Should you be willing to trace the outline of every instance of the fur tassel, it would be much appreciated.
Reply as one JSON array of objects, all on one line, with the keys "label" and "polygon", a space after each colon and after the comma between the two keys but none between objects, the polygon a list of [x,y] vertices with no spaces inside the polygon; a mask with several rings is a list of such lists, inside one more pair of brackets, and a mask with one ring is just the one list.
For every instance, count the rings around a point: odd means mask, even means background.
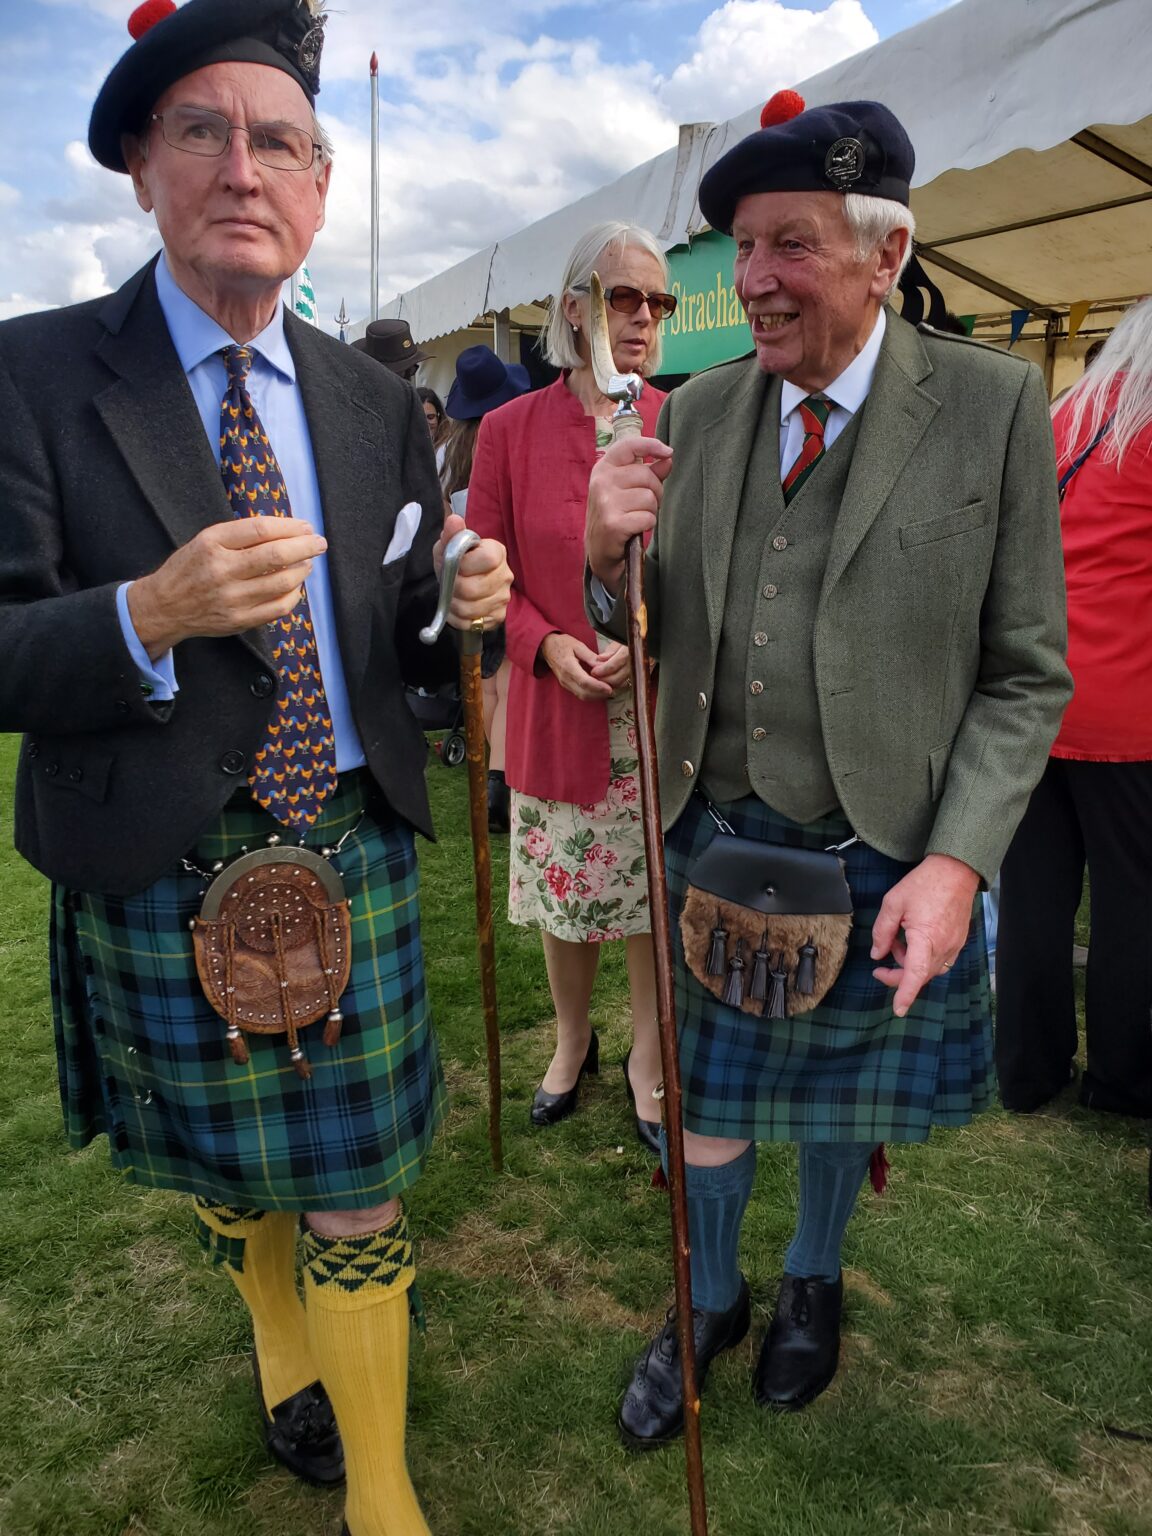
[{"label": "fur tassel", "polygon": [[735,952],[729,964],[728,977],[722,999],[725,1005],[739,1008],[742,1004],[744,995],[744,977],[745,963],[743,955],[745,941],[740,937],[737,941]]},{"label": "fur tassel", "polygon": [[763,1012],[764,1016],[773,1019],[783,1019],[787,1016],[786,1009],[786,992],[787,972],[785,968],[785,954],[781,952],[770,961],[771,988]]},{"label": "fur tassel", "polygon": [[721,976],[725,974],[726,962],[726,945],[729,931],[723,925],[722,911],[718,906],[716,926],[712,929],[712,940],[707,962],[707,973],[711,976]]},{"label": "fur tassel", "polygon": [[768,977],[770,957],[768,949],[768,930],[765,929],[759,947],[755,952],[753,972],[748,995],[750,1000],[761,1002],[766,1000],[768,992]]}]

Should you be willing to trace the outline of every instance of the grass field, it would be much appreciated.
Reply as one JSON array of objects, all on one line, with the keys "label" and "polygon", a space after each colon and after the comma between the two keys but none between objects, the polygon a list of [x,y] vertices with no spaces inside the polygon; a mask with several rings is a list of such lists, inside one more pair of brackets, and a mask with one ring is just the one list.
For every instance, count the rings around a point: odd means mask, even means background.
[{"label": "grass field", "polygon": [[[864,1197],[848,1236],[845,1362],[834,1387],[802,1416],[768,1419],[753,1406],[748,1379],[794,1214],[793,1158],[788,1147],[765,1148],[745,1232],[744,1262],[754,1292],[755,1326],[747,1343],[715,1366],[704,1402],[705,1457],[712,1536],[1002,1536],[1152,1536],[1152,1445],[1110,1437],[1105,1426],[1152,1433],[1152,1227],[1144,1207],[1148,1156],[1141,1128],[1064,1105],[1031,1120],[993,1113],[922,1148],[895,1148],[888,1194]],[[617,1061],[626,1047],[622,956],[607,954],[595,1013],[610,1071],[587,1087],[584,1112],[542,1136],[530,1133],[526,1108],[550,1052],[550,1005],[537,941],[498,922],[499,976],[505,1051],[505,1176],[487,1167],[482,1026],[475,982],[464,770],[428,770],[443,841],[423,851],[426,950],[454,1105],[428,1173],[410,1202],[429,1332],[414,1341],[409,1442],[412,1471],[436,1536],[680,1536],[688,1531],[679,1448],[638,1460],[619,1447],[612,1427],[617,1395],[670,1295],[666,1198],[650,1189],[650,1167],[632,1136]],[[245,1313],[228,1284],[201,1263],[184,1199],[127,1186],[110,1172],[103,1143],[70,1155],[59,1128],[47,979],[45,885],[6,848],[0,850],[0,1178],[4,1215],[0,1248],[0,1531],[5,1536],[337,1536],[341,1499],[304,1488],[266,1460],[253,1407]],[[0,738],[0,802],[7,845],[15,743]],[[497,908],[502,906],[507,852],[496,851]]]}]

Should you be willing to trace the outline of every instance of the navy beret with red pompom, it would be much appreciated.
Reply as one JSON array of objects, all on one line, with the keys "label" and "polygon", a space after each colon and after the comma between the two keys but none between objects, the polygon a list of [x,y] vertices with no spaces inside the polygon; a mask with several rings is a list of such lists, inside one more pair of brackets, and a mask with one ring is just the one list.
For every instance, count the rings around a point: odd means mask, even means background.
[{"label": "navy beret with red pompom", "polygon": [[796,91],[777,91],[761,112],[761,128],[741,140],[707,171],[699,187],[699,207],[710,226],[729,234],[740,198],[760,192],[837,191],[891,199],[907,205],[915,162],[914,149],[902,125],[887,107],[871,101],[843,102],[809,109]]},{"label": "navy beret with red pompom", "polygon": [[220,62],[258,63],[284,71],[298,83],[312,105],[319,90],[319,65],[325,20],[318,0],[190,0],[178,7],[173,0],[144,0],[130,15],[127,27],[134,41],[110,72],[95,102],[89,126],[89,147],[96,160],[109,169],[125,172],[120,137],[140,132],[157,100],[175,82],[198,69]]}]

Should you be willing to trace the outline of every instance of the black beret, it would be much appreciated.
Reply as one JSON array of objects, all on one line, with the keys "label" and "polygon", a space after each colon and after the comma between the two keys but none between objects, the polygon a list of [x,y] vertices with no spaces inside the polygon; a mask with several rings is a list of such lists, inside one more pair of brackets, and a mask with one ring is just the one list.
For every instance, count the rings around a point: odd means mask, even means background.
[{"label": "black beret", "polygon": [[89,147],[95,159],[109,170],[127,171],[121,150],[120,135],[139,133],[152,106],[174,82],[201,68],[219,62],[259,63],[282,70],[298,83],[312,105],[319,90],[319,65],[325,19],[319,4],[309,0],[191,0],[177,9],[169,0],[144,0],[129,20],[129,31],[137,39],[111,70],[96,99],[89,126]]},{"label": "black beret", "polygon": [[890,199],[908,205],[915,160],[912,144],[896,116],[880,103],[865,101],[837,103],[805,110],[803,100],[793,91],[778,92],[764,108],[761,130],[748,135],[712,165],[701,181],[698,198],[701,211],[711,227],[730,234],[737,204],[744,196],[764,192],[840,191]]}]

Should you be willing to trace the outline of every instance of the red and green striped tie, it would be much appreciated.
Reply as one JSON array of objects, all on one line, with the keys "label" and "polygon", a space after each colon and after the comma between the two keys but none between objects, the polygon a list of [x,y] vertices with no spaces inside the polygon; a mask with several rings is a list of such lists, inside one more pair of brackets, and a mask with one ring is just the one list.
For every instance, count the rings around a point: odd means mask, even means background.
[{"label": "red and green striped tie", "polygon": [[[278,676],[276,703],[249,782],[255,799],[279,821],[301,834],[316,823],[320,805],[337,785],[334,734],[322,679],[306,589],[301,588],[300,599],[290,613],[273,622],[273,654]],[[229,384],[222,401],[220,443],[221,469],[229,501],[235,516],[291,516],[286,483],[246,385],[254,354],[246,347],[234,345],[222,349]]]},{"label": "red and green striped tie", "polygon": [[785,477],[782,486],[785,502],[789,503],[811,474],[825,451],[824,433],[832,403],[827,397],[817,394],[805,398],[798,406],[804,429],[804,436],[801,452]]}]

